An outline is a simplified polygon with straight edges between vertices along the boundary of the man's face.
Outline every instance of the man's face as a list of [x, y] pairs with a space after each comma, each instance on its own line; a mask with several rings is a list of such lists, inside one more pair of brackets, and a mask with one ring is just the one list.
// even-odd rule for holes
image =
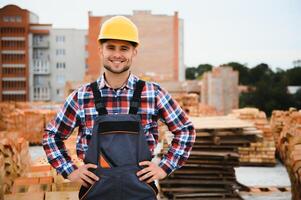
[[103, 62], [105, 69], [115, 74], [120, 74], [129, 70], [130, 66], [131, 66], [133, 57], [137, 55], [137, 50], [130, 42], [119, 40], [108, 40], [102, 44], [100, 48], [100, 52], [103, 57]]

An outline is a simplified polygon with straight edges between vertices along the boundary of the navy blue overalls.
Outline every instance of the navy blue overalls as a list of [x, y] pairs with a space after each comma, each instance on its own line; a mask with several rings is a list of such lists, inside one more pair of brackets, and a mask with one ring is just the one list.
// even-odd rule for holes
[[[82, 186], [79, 193], [80, 200], [155, 200], [158, 191], [154, 183], [149, 184], [138, 179], [136, 172], [143, 168], [137, 164], [142, 161], [150, 161], [152, 157], [144, 133], [140, 117], [137, 113], [141, 100], [141, 92], [146, 82], [139, 80], [136, 84], [133, 97], [130, 103], [130, 109], [129, 114], [115, 114], [109, 115], [106, 109], [98, 87], [97, 82], [91, 83], [94, 99], [96, 109], [99, 115], [96, 118], [93, 129], [92, 136], [87, 152], [85, 154], [84, 162], [98, 165], [97, 169], [90, 170], [101, 179], [87, 188]], [[109, 164], [109, 168], [102, 167], [100, 163], [101, 158]]]

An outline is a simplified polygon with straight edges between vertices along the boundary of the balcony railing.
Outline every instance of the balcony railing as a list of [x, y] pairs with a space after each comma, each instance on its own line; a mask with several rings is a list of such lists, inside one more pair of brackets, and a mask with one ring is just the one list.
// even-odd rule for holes
[[34, 39], [33, 44], [33, 48], [49, 48], [49, 41], [45, 40], [41, 41], [35, 41]]
[[33, 73], [36, 74], [50, 74], [50, 62], [48, 60], [44, 60], [34, 59], [33, 62]]
[[48, 87], [34, 87], [34, 93], [33, 95], [34, 101], [49, 101], [50, 99], [50, 88]]

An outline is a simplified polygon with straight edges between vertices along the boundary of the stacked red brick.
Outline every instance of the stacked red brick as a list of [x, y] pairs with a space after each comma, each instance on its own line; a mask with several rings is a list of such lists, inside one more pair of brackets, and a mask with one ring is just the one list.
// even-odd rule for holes
[[280, 135], [285, 125], [285, 122], [286, 124], [288, 120], [289, 122], [290, 114], [296, 110], [292, 109], [290, 111], [286, 111], [274, 110], [272, 113], [271, 119], [270, 122], [272, 131], [275, 141], [277, 151], [279, 154], [280, 148]]
[[275, 143], [272, 131], [268, 121], [264, 112], [260, 111], [255, 108], [245, 108], [243, 109], [237, 109], [232, 111], [232, 114], [238, 117], [243, 120], [246, 120], [252, 122], [256, 128], [262, 131], [262, 135], [263, 139], [260, 141], [251, 144], [250, 147], [239, 147], [240, 161], [241, 165], [275, 165], [276, 161], [275, 156]]
[[199, 99], [199, 95], [195, 94], [186, 94], [176, 95], [174, 94], [173, 96], [174, 98], [179, 104], [184, 111], [188, 114], [192, 116], [196, 116], [198, 115], [199, 107], [198, 109]]
[[[285, 165], [289, 175], [291, 183], [292, 199], [297, 200], [301, 199], [301, 189], [300, 191], [301, 185], [301, 111], [289, 110], [291, 111], [273, 111], [271, 123], [274, 130], [280, 130], [281, 130], [280, 135], [278, 131], [275, 135], [279, 135], [278, 143], [277, 147], [281, 158]], [[280, 124], [284, 124], [282, 130]]]
[[[58, 175], [55, 170], [51, 167], [45, 157], [41, 157], [33, 162], [28, 172], [27, 172], [21, 177], [15, 178], [11, 193], [5, 195], [4, 200], [23, 200], [30, 199], [39, 200], [66, 199], [77, 199], [80, 183], [72, 183], [69, 181], [62, 178], [62, 176]], [[76, 137], [77, 130], [75, 130], [73, 134], [65, 141], [66, 148], [74, 163], [78, 166], [82, 164], [82, 161], [77, 158], [75, 149], [76, 141], [77, 135]]]
[[57, 111], [56, 110], [40, 109], [43, 104], [39, 103], [40, 104], [34, 103], [12, 103], [0, 103], [0, 124], [1, 130], [4, 130], [18, 132], [18, 137], [22, 137], [28, 141], [33, 144], [41, 144], [43, 132], [47, 124], [54, 116]]
[[218, 113], [214, 107], [200, 103], [199, 104], [200, 99], [199, 95], [191, 93], [192, 94], [174, 94], [172, 95], [173, 97], [179, 104], [184, 111], [191, 116], [213, 116], [220, 115], [220, 113]]
[[10, 192], [14, 181], [17, 177], [21, 176], [27, 170], [30, 165], [30, 161], [29, 148], [28, 142], [22, 138], [19, 138], [17, 133], [11, 132], [2, 131], [0, 134], [0, 199], [3, 198], [4, 193]]

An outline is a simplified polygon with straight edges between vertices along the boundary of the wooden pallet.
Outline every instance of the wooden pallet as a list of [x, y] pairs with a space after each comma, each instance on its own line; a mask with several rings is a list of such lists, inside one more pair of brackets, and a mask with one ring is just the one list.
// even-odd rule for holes
[[[190, 156], [185, 165], [180, 169], [176, 171], [166, 179], [160, 181], [160, 187], [163, 194], [170, 199], [206, 199], [210, 200], [215, 199], [242, 199], [235, 191], [241, 187], [236, 180], [234, 167], [239, 166], [239, 158], [238, 149], [239, 147], [250, 146], [251, 143], [261, 139], [260, 134], [262, 132], [255, 128], [251, 123], [247, 123], [241, 120], [230, 117], [208, 117], [204, 118], [191, 118], [196, 130], [196, 140], [191, 152]], [[164, 144], [162, 154], [168, 151], [168, 144]]]

